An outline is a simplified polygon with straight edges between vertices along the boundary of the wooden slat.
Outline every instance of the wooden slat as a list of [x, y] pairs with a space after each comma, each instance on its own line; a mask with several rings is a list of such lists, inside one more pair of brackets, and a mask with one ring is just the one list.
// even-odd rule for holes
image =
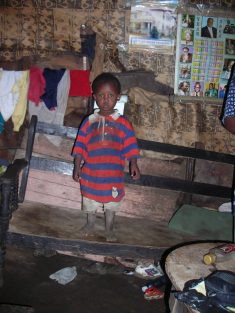
[[[59, 207], [65, 207], [74, 210], [81, 210], [81, 197], [79, 184], [73, 180], [71, 176], [45, 171], [31, 170], [29, 174], [28, 185], [26, 195], [26, 200], [29, 201], [40, 203], [47, 205], [55, 205]], [[167, 222], [174, 212], [179, 195], [179, 193], [175, 191], [160, 190], [160, 189], [135, 185], [126, 184], [125, 188], [126, 194], [117, 215], [122, 216], [126, 216], [140, 218], [150, 218], [160, 222], [164, 221]]]
[[[169, 144], [165, 143], [156, 142], [140, 139], [138, 139], [138, 143], [141, 150], [149, 150], [162, 153], [187, 157], [202, 159], [218, 162], [233, 164], [235, 163], [235, 156], [230, 154], [220, 153], [212, 151], [208, 151], [201, 149], [192, 148]], [[55, 135], [68, 138], [75, 139], [77, 133], [77, 129], [72, 127], [68, 127], [55, 125], [39, 122], [37, 126], [37, 132], [46, 134]]]
[[34, 249], [50, 250], [70, 252], [83, 255], [84, 254], [89, 254], [109, 256], [115, 257], [138, 258], [148, 259], [152, 258], [158, 260], [160, 260], [162, 256], [168, 247], [163, 246], [156, 248], [133, 246], [121, 244], [117, 244], [99, 243], [86, 240], [68, 240], [54, 237], [54, 238], [47, 237], [36, 235], [26, 235], [16, 232], [8, 231], [7, 238], [7, 244], [12, 245]]
[[78, 129], [73, 127], [59, 126], [60, 125], [51, 124], [43, 122], [38, 122], [36, 132], [50, 135], [55, 135], [72, 139], [75, 139]]
[[[154, 187], [185, 192], [210, 196], [226, 198], [230, 198], [231, 194], [231, 188], [227, 187], [209, 184], [189, 181], [170, 177], [163, 177], [147, 175], [141, 175], [141, 179], [136, 181], [130, 178], [129, 174], [125, 173], [125, 182], [131, 184], [149, 187]], [[31, 163], [31, 167], [38, 170], [50, 171], [67, 175], [72, 175], [73, 168], [73, 164], [61, 161], [56, 160], [46, 159], [36, 157], [32, 157]]]
[[81, 195], [80, 191], [79, 184], [74, 181], [71, 176], [50, 172], [44, 172], [32, 170], [29, 172], [28, 185], [25, 198], [29, 201], [40, 203], [47, 205], [56, 205], [59, 207], [65, 207], [70, 208], [73, 210], [81, 210]]
[[194, 158], [207, 160], [224, 163], [233, 164], [235, 163], [235, 156], [228, 154], [220, 153], [212, 151], [207, 151], [202, 149], [192, 148], [180, 146], [169, 144], [138, 139], [138, 143], [140, 148], [144, 150], [149, 150], [168, 154], [181, 156]]
[[200, 239], [201, 234], [197, 237], [181, 234], [168, 228], [167, 223], [158, 223], [154, 220], [130, 218], [116, 216], [114, 230], [118, 238], [118, 242], [113, 244], [107, 243], [105, 237], [104, 218], [104, 214], [97, 214], [95, 225], [95, 235], [91, 237], [83, 238], [78, 230], [86, 223], [86, 214], [78, 211], [64, 208], [59, 208], [56, 206], [47, 206], [40, 204], [25, 202], [15, 211], [10, 224], [8, 238], [9, 242], [20, 242], [27, 246], [29, 245], [38, 248], [72, 251], [80, 253], [91, 253], [104, 255], [125, 256], [141, 256], [156, 257], [160, 255], [165, 249], [190, 239]]

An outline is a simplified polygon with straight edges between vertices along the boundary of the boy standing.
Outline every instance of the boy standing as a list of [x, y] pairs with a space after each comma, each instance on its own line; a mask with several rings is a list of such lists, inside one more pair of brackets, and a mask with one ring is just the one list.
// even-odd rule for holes
[[[99, 109], [84, 120], [79, 130], [72, 153], [75, 158], [74, 165], [73, 179], [80, 182], [82, 198], [82, 208], [87, 214], [87, 223], [82, 229], [82, 234], [86, 236], [92, 232], [95, 224], [95, 213], [99, 207], [103, 207], [105, 214], [105, 228], [107, 241], [116, 241], [113, 231], [115, 213], [120, 207], [120, 203], [124, 195], [124, 168], [126, 158], [130, 163], [130, 173], [133, 179], [140, 179], [140, 172], [137, 163], [137, 158], [139, 158], [139, 151], [133, 128], [126, 118], [118, 113], [114, 108], [117, 102], [120, 98], [121, 88], [119, 80], [110, 73], [103, 73], [96, 77], [92, 85], [93, 96], [97, 103]], [[84, 162], [81, 168], [82, 161]]]

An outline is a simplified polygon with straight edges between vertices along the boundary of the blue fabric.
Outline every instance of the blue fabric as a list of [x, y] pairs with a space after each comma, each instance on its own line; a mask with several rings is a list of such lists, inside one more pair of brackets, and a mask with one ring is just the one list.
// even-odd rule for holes
[[5, 122], [1, 113], [0, 114], [0, 135], [4, 130], [4, 126]]
[[224, 111], [223, 118], [223, 122], [225, 117], [235, 117], [235, 70], [233, 70], [233, 71], [230, 83], [228, 89], [227, 97], [225, 101]]
[[[224, 124], [224, 119], [227, 117], [235, 117], [235, 67], [233, 67], [233, 70], [230, 83], [229, 84], [227, 95], [224, 105], [224, 111], [222, 117], [222, 121]], [[232, 203], [232, 213], [234, 217], [235, 215], [235, 188], [233, 192]], [[234, 186], [233, 187], [234, 189]]]
[[57, 91], [58, 85], [60, 81], [64, 74], [65, 70], [66, 69], [54, 70], [46, 68], [45, 70], [44, 68], [43, 75], [44, 76], [46, 83], [45, 92], [41, 97], [48, 109], [50, 110], [56, 107], [57, 107]]
[[82, 55], [84, 56], [88, 56], [91, 65], [94, 59], [95, 53], [96, 38], [96, 34], [94, 33], [95, 34], [85, 35], [81, 35], [81, 47]]

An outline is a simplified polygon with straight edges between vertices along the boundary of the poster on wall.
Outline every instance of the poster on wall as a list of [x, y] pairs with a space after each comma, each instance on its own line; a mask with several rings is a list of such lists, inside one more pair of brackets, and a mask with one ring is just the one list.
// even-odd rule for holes
[[175, 94], [182, 96], [193, 96], [218, 98], [223, 99], [226, 90], [232, 67], [235, 62], [235, 19], [209, 16], [200, 16], [185, 14], [178, 15], [177, 32], [176, 64], [175, 73]]
[[178, 1], [169, 1], [165, 1], [163, 6], [160, 1], [156, 2], [143, 1], [140, 3], [132, 6], [131, 9], [130, 30], [129, 37], [129, 50], [143, 50], [148, 49], [155, 50], [159, 53], [168, 54], [173, 54], [174, 50], [176, 30], [176, 20], [177, 16], [175, 11], [176, 7]]

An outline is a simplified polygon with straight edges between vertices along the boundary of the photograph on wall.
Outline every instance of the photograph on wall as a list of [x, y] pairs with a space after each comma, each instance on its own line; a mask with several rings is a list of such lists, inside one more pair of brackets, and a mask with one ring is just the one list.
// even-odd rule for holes
[[177, 1], [170, 1], [168, 6], [166, 2], [164, 6], [158, 3], [154, 4], [144, 0], [141, 4], [138, 4], [131, 7], [130, 31], [129, 38], [129, 50], [143, 50], [147, 49], [156, 50], [160, 53], [167, 54], [173, 54], [174, 50], [175, 43], [176, 27], [176, 9]]
[[[228, 80], [231, 74], [231, 70], [235, 61], [235, 19], [210, 16], [199, 16], [187, 14], [179, 14], [177, 24], [177, 38], [176, 57], [175, 80], [175, 95], [207, 97], [223, 99], [227, 85]], [[183, 81], [184, 77], [187, 80]], [[184, 92], [181, 91], [183, 87]]]

